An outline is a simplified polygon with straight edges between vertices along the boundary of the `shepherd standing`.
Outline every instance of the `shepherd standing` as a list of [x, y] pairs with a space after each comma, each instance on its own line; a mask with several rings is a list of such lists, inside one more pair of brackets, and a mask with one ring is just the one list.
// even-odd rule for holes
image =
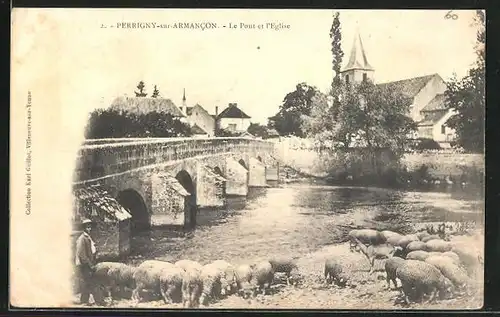
[[93, 293], [93, 283], [92, 279], [94, 270], [95, 263], [96, 247], [90, 235], [92, 228], [92, 221], [88, 219], [84, 219], [81, 224], [83, 231], [76, 242], [76, 250], [75, 263], [80, 279], [80, 288], [81, 292], [80, 303], [89, 305], [89, 299], [90, 293]]

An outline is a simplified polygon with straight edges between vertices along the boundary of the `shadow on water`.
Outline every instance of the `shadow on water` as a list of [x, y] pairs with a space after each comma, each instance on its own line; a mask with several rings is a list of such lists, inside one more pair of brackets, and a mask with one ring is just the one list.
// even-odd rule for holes
[[343, 187], [297, 184], [274, 188], [251, 188], [248, 197], [229, 197], [225, 208], [209, 209], [199, 209], [197, 227], [192, 230], [165, 228], [155, 228], [150, 233], [150, 239], [145, 241], [138, 252], [130, 258], [130, 262], [152, 258], [173, 261], [181, 259], [190, 259], [205, 263], [218, 259], [223, 259], [237, 264], [271, 255], [304, 255], [326, 245], [345, 241], [347, 232], [355, 228], [372, 228], [380, 230], [390, 230], [406, 233], [410, 231], [416, 223], [455, 221], [475, 221], [482, 224], [484, 212], [484, 200], [471, 193], [458, 193], [439, 191], [410, 191], [363, 187]]

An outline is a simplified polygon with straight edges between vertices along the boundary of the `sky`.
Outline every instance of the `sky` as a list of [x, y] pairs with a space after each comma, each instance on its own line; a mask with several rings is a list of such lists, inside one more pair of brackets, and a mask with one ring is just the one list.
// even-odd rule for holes
[[[156, 84], [162, 95], [180, 105], [185, 87], [188, 106], [199, 103], [213, 114], [216, 105], [221, 112], [230, 102], [234, 102], [250, 116], [253, 122], [266, 123], [268, 117], [275, 114], [285, 95], [300, 82], [306, 82], [326, 92], [332, 79], [329, 30], [332, 22], [332, 10], [144, 10], [116, 10], [108, 9], [82, 10], [54, 9], [50, 17], [56, 25], [54, 34], [58, 55], [54, 67], [58, 67], [61, 93], [86, 101], [84, 107], [88, 113], [98, 107], [106, 107], [115, 96], [126, 94], [132, 96], [138, 81], [143, 80], [146, 84], [146, 92], [151, 93]], [[347, 63], [356, 28], [361, 34], [368, 60], [375, 69], [375, 82], [383, 82], [436, 73], [448, 80], [454, 72], [461, 78], [475, 60], [474, 47], [477, 29], [471, 25], [475, 11], [452, 11], [458, 16], [456, 20], [445, 18], [447, 10], [340, 10], [342, 33], [342, 47], [345, 53], [343, 64]], [[271, 29], [235, 29], [221, 28], [213, 30], [135, 29], [100, 28], [101, 24], [112, 25], [122, 22], [150, 22], [164, 23], [208, 21], [224, 25], [231, 23], [257, 24], [271, 22], [288, 24], [290, 28], [276, 31]]]

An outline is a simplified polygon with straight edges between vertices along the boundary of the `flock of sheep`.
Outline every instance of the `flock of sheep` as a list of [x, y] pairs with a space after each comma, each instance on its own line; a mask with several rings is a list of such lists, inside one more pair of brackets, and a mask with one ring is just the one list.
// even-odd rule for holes
[[192, 260], [180, 260], [173, 264], [165, 261], [151, 260], [144, 261], [137, 267], [115, 262], [100, 262], [96, 266], [93, 278], [98, 289], [103, 289], [112, 299], [114, 291], [122, 291], [127, 288], [133, 289], [132, 299], [137, 303], [143, 299], [141, 293], [145, 291], [160, 294], [166, 305], [181, 300], [184, 307], [197, 307], [201, 304], [205, 306], [211, 301], [217, 300], [223, 296], [237, 293], [245, 298], [256, 295], [259, 290], [264, 294], [269, 289], [275, 278], [275, 273], [282, 273], [286, 278], [287, 284], [296, 284], [300, 277], [295, 260], [291, 258], [275, 258], [268, 261], [260, 261], [256, 263], [240, 265], [236, 267], [226, 261], [220, 260], [204, 265]]
[[[275, 273], [279, 273], [286, 277], [286, 283], [296, 285], [304, 279], [296, 264], [296, 258], [281, 257], [249, 264], [235, 266], [223, 260], [218, 260], [205, 265], [189, 260], [181, 260], [173, 264], [165, 261], [146, 260], [137, 267], [115, 262], [103, 262], [96, 264], [94, 278], [97, 287], [113, 297], [114, 291], [121, 291], [128, 288], [133, 290], [131, 298], [137, 303], [144, 299], [142, 295], [145, 291], [162, 296], [165, 303], [182, 302], [183, 307], [189, 308], [204, 305], [231, 294], [237, 294], [246, 299], [256, 296], [258, 292], [266, 293], [275, 280]], [[471, 278], [483, 259], [462, 245], [456, 245], [424, 230], [415, 234], [404, 235], [390, 231], [379, 231], [371, 229], [361, 229], [349, 231], [350, 251], [360, 252], [366, 256], [370, 265], [370, 275], [374, 270], [375, 260], [385, 260], [387, 287], [391, 288], [390, 281], [397, 288], [397, 278], [401, 283], [401, 288], [406, 304], [411, 300], [421, 300], [425, 294], [431, 295], [429, 301], [435, 300], [437, 293], [442, 298], [466, 292], [472, 284]], [[329, 284], [334, 283], [341, 287], [355, 286], [351, 275], [335, 257], [326, 259], [324, 267], [324, 282]]]
[[[385, 260], [385, 266], [387, 285], [390, 290], [390, 281], [397, 289], [397, 279], [401, 280], [401, 288], [405, 303], [409, 303], [410, 299], [421, 301], [425, 295], [431, 295], [428, 301], [434, 301], [438, 292], [440, 299], [468, 291], [473, 285], [473, 277], [478, 267], [482, 262], [481, 256], [470, 250], [468, 246], [452, 243], [437, 235], [431, 234], [427, 231], [421, 231], [415, 234], [404, 235], [390, 231], [379, 231], [371, 229], [362, 229], [349, 231], [350, 250], [364, 253], [370, 264], [370, 273], [373, 273], [375, 260]], [[343, 272], [337, 262], [336, 272]], [[327, 263], [329, 267], [333, 267], [333, 263]], [[343, 283], [347, 279], [343, 275]], [[327, 269], [325, 265], [325, 278]]]

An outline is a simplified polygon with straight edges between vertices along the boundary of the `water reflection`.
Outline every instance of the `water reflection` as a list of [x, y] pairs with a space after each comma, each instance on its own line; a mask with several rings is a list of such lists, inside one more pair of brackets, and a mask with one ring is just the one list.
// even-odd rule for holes
[[[286, 254], [303, 255], [313, 251], [324, 245], [344, 241], [346, 232], [352, 228], [361, 227], [407, 232], [413, 222], [458, 221], [472, 221], [482, 222], [484, 209], [482, 200], [445, 192], [405, 191], [376, 188], [323, 186], [311, 185], [290, 185], [279, 188], [252, 189], [247, 198], [230, 198], [225, 208], [199, 211], [198, 226], [195, 230], [175, 234], [163, 228], [156, 229], [151, 232], [151, 241], [142, 245], [140, 254], [142, 258], [156, 258], [173, 261], [183, 258], [206, 262], [218, 259], [223, 259], [238, 264], [273, 255]], [[131, 261], [138, 260], [132, 256]]]

